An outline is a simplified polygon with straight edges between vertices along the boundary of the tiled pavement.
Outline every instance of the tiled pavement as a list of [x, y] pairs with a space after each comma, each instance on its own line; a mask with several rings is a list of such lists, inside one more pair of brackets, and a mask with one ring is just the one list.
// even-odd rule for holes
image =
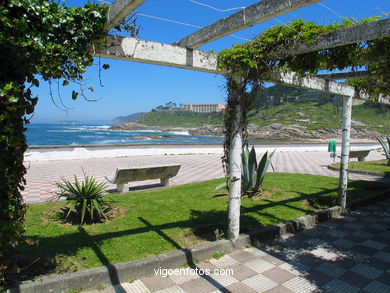
[[[315, 228], [293, 235], [267, 243], [262, 247], [252, 247], [230, 253], [218, 259], [213, 259], [197, 264], [191, 268], [186, 268], [177, 276], [152, 276], [143, 278], [127, 283], [88, 292], [99, 293], [120, 292], [143, 293], [148, 292], [171, 293], [184, 293], [235, 292], [239, 293], [264, 292], [276, 292], [280, 293], [289, 292], [303, 293], [308, 292], [325, 292], [348, 293], [360, 292], [373, 293], [383, 293], [390, 292], [390, 199], [353, 212], [342, 218], [328, 221], [319, 225]], [[211, 273], [218, 269], [221, 274], [201, 275], [207, 268]]]
[[[105, 181], [104, 176], [112, 176], [117, 168], [139, 167], [148, 165], [181, 164], [181, 168], [177, 176], [173, 178], [172, 183], [174, 185], [189, 183], [223, 177], [223, 171], [221, 161], [221, 155], [215, 154], [203, 154], [201, 155], [171, 155], [159, 156], [155, 155], [147, 156], [113, 158], [68, 160], [56, 161], [27, 162], [26, 166], [28, 170], [26, 176], [27, 183], [23, 192], [24, 199], [28, 203], [33, 203], [47, 201], [55, 194], [56, 190], [54, 183], [60, 181], [62, 177], [69, 180], [75, 175], [79, 177], [83, 175], [83, 171], [99, 180]], [[287, 152], [276, 152], [273, 159], [273, 163], [276, 172], [301, 173], [329, 176], [338, 176], [338, 172], [328, 170], [326, 166], [332, 162], [328, 152], [324, 151], [296, 151], [292, 150]], [[160, 180], [148, 180], [150, 181], [137, 182], [131, 183], [131, 188], [144, 187], [156, 187]], [[383, 157], [380, 152], [372, 151], [368, 157], [368, 160], [382, 159]], [[358, 175], [351, 175], [351, 178], [370, 180], [370, 177]], [[108, 191], [115, 191], [115, 185], [108, 185]], [[259, 153], [259, 157], [263, 154]]]

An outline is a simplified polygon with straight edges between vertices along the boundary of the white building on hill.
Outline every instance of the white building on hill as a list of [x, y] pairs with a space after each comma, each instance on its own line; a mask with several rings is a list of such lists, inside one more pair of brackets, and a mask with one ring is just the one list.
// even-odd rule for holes
[[202, 113], [219, 112], [225, 110], [226, 106], [225, 104], [198, 104], [188, 103], [184, 103], [183, 105], [183, 109], [184, 111], [188, 111]]

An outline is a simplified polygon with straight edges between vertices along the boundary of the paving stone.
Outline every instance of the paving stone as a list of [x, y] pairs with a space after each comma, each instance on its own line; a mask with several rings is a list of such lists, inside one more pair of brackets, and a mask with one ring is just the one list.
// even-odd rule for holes
[[152, 276], [154, 277], [142, 278], [141, 280], [144, 285], [151, 291], [156, 291], [170, 287], [176, 285], [170, 278], [161, 276]]
[[301, 275], [303, 278], [307, 278], [308, 279], [314, 284], [318, 287], [320, 287], [333, 279], [334, 278], [319, 271], [313, 270], [309, 272]]
[[283, 264], [278, 267], [284, 270], [286, 270], [293, 274], [298, 275], [300, 275], [310, 271], [311, 268], [301, 263], [297, 262], [287, 262]]
[[323, 263], [314, 269], [332, 277], [337, 277], [343, 274], [346, 270], [343, 268], [333, 263], [325, 262]]
[[374, 234], [366, 232], [359, 230], [361, 231], [357, 231], [351, 234], [353, 236], [354, 236], [365, 239], [369, 239], [375, 236], [374, 235]]
[[197, 271], [193, 269], [188, 269], [190, 270], [186, 270], [182, 273], [177, 275], [170, 275], [169, 278], [170, 279], [176, 284], [182, 284], [189, 281], [201, 278], [197, 273]]
[[390, 270], [387, 272], [385, 272], [376, 279], [376, 281], [378, 281], [390, 286]]
[[256, 275], [252, 277], [243, 281], [242, 282], [251, 288], [257, 291], [261, 291], [261, 292], [269, 290], [278, 285], [277, 283], [266, 277], [261, 275]]
[[336, 230], [331, 230], [327, 232], [329, 234], [336, 237], [341, 238], [345, 237], [349, 235], [349, 233], [341, 231], [338, 229], [334, 229]]
[[367, 255], [371, 255], [378, 251], [379, 250], [366, 246], [362, 245], [363, 241], [361, 244], [357, 245], [352, 248], [351, 247], [351, 251], [355, 251], [359, 253]]
[[270, 279], [275, 282], [280, 284], [285, 282], [295, 277], [296, 277], [296, 275], [291, 273], [291, 272], [284, 270], [279, 267], [275, 267], [262, 273], [262, 275]]
[[241, 251], [243, 250], [235, 252], [229, 254], [229, 256], [238, 261], [239, 262], [244, 262], [254, 258], [254, 255], [246, 251]]
[[[251, 288], [245, 284], [241, 282], [237, 282], [239, 283], [235, 283], [226, 287], [226, 292], [243, 293], [256, 293], [259, 291], [256, 291]], [[282, 293], [281, 291], [280, 293]]]
[[240, 281], [251, 277], [257, 274], [255, 271], [241, 264], [240, 264], [230, 267], [232, 270], [233, 268], [233, 277], [238, 280]]
[[377, 235], [388, 239], [390, 239], [390, 231], [387, 231], [383, 232]]
[[270, 293], [292, 293], [295, 291], [292, 291], [281, 285], [279, 285], [265, 292]]
[[130, 293], [146, 293], [150, 292], [150, 291], [141, 280], [137, 280], [131, 283], [122, 283], [121, 285], [125, 292]]
[[314, 284], [304, 278], [300, 277], [296, 277], [282, 284], [282, 286], [283, 286], [292, 291], [298, 293], [309, 293], [314, 291], [319, 288]]
[[348, 240], [346, 239], [340, 238], [342, 239], [337, 239], [337, 240], [332, 242], [332, 246], [333, 245], [337, 247], [344, 248], [351, 248], [356, 245], [356, 243]]
[[348, 256], [336, 260], [337, 265], [344, 268], [345, 269], [349, 269], [357, 265], [359, 262], [356, 261]]
[[336, 258], [337, 256], [338, 255], [334, 252], [328, 249], [324, 248], [318, 248], [309, 252], [316, 256], [326, 260], [332, 260]]
[[352, 293], [359, 292], [360, 289], [346, 282], [336, 279], [334, 279], [322, 287], [327, 291], [325, 292], [345, 292]]
[[263, 257], [262, 258], [262, 259], [271, 263], [276, 266], [284, 263], [284, 261], [272, 255], [267, 255]]
[[224, 287], [225, 287], [238, 282], [239, 281], [232, 276], [226, 275], [218, 275], [212, 274], [214, 275], [210, 275], [210, 279], [211, 278], [216, 281], [215, 282]]
[[218, 268], [225, 268], [233, 265], [238, 264], [238, 261], [231, 257], [227, 255], [224, 256], [218, 259], [212, 259], [211, 258], [210, 263], [214, 265]]
[[178, 286], [175, 286], [171, 287], [164, 289], [153, 292], [155, 293], [186, 293], [183, 289]]
[[358, 264], [357, 266], [351, 269], [351, 271], [361, 275], [370, 279], [374, 279], [380, 276], [383, 272], [382, 270], [379, 270], [369, 265], [365, 264]]
[[390, 263], [390, 253], [385, 252], [381, 251], [377, 252], [373, 257], [379, 259], [388, 263]]
[[372, 280], [363, 276], [352, 271], [348, 271], [338, 277], [338, 279], [353, 285], [359, 288], [362, 288], [368, 285]]
[[381, 250], [386, 247], [388, 246], [388, 245], [381, 242], [376, 241], [372, 240], [367, 240], [363, 242], [360, 244], [374, 249]]
[[257, 259], [253, 259], [249, 261], [243, 263], [243, 265], [249, 268], [258, 273], [262, 273], [262, 272], [266, 271], [275, 267], [275, 265], [262, 259], [258, 258]]
[[254, 247], [249, 247], [251, 248], [245, 248], [244, 251], [248, 252], [256, 256], [261, 257], [267, 255], [267, 253], [265, 253], [262, 249]]
[[365, 287], [364, 286], [364, 290], [367, 292], [374, 293], [381, 293], [390, 292], [390, 286], [383, 283], [375, 280]]
[[185, 291], [187, 293], [208, 293], [216, 291], [218, 289], [218, 285], [213, 284], [201, 278], [199, 279], [193, 280], [179, 285], [179, 287]]

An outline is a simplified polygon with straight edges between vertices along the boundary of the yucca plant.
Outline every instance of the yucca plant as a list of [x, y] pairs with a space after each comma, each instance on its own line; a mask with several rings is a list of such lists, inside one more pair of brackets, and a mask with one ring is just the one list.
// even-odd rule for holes
[[389, 137], [386, 137], [387, 143], [389, 144], [386, 144], [384, 140], [380, 137], [376, 137], [377, 141], [378, 140], [382, 147], [385, 153], [386, 154], [384, 154], [388, 162], [387, 163], [388, 166], [390, 166], [390, 141]]
[[[80, 224], [83, 224], [88, 217], [91, 222], [99, 221], [104, 218], [108, 219], [108, 214], [111, 209], [109, 204], [104, 198], [103, 194], [107, 186], [106, 182], [98, 182], [94, 177], [84, 174], [84, 180], [80, 182], [76, 175], [74, 177], [74, 182], [63, 179], [61, 183], [54, 184], [61, 190], [55, 194], [57, 194], [57, 198], [65, 198], [69, 203], [74, 205], [74, 210], [79, 218], [80, 220]], [[66, 219], [73, 210], [69, 207], [65, 217]]]
[[[259, 164], [257, 165], [256, 152], [253, 146], [250, 152], [247, 145], [245, 145], [242, 151], [242, 195], [246, 194], [252, 196], [261, 194], [261, 189], [265, 175], [268, 169], [269, 165], [273, 166], [272, 165], [271, 161], [276, 149], [271, 153], [266, 152], [261, 159]], [[214, 188], [217, 190], [227, 186], [227, 183], [223, 183]]]
[[271, 161], [274, 154], [276, 150], [269, 154], [268, 151], [263, 155], [258, 165], [257, 163], [256, 152], [253, 146], [250, 152], [248, 146], [244, 145], [242, 153], [242, 189], [244, 194], [254, 195], [257, 194], [261, 194], [261, 189], [265, 175], [267, 171], [270, 164], [272, 165]]

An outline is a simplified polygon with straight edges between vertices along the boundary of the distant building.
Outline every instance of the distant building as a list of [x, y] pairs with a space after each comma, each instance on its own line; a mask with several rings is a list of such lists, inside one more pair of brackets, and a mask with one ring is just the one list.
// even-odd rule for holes
[[186, 111], [196, 112], [201, 113], [220, 112], [226, 109], [226, 105], [224, 104], [198, 104], [188, 103], [184, 103], [183, 106], [183, 110]]

